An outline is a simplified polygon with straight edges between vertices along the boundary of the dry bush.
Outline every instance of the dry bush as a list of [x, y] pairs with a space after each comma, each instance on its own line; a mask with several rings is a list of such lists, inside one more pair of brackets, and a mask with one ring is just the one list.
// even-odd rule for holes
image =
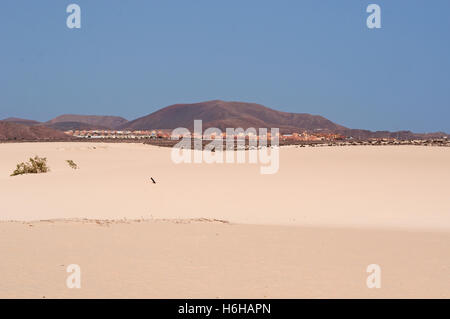
[[29, 162], [23, 162], [19, 164], [17, 164], [16, 168], [12, 174], [10, 175], [13, 176], [27, 174], [45, 173], [50, 171], [50, 169], [47, 165], [47, 159], [45, 158], [41, 158], [37, 156], [33, 157], [35, 158], [31, 158], [30, 157]]

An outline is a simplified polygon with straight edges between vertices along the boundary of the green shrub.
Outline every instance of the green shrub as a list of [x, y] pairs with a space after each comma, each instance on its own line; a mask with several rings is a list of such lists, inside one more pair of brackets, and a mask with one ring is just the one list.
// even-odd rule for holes
[[50, 169], [47, 165], [47, 159], [45, 158], [41, 158], [37, 156], [33, 157], [35, 158], [30, 158], [28, 162], [17, 164], [17, 166], [13, 173], [10, 175], [13, 176], [25, 174], [28, 174], [45, 173], [50, 171]]
[[66, 161], [70, 167], [74, 169], [78, 169], [78, 165], [72, 160], [66, 160]]

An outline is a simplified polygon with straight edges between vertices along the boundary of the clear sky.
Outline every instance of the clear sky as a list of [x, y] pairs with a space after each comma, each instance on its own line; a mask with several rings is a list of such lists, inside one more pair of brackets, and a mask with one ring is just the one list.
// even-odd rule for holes
[[[216, 99], [255, 102], [283, 111], [319, 114], [347, 127], [377, 130], [450, 131], [450, 0], [337, 1], [333, 0], [135, 0], [131, 1], [109, 0], [0, 0], [0, 118], [15, 116], [45, 121], [62, 113], [117, 115], [130, 119], [145, 115], [170, 104], [195, 102]], [[380, 4], [382, 12], [382, 29], [368, 29], [366, 25], [366, 6], [371, 3]], [[68, 29], [66, 25], [66, 6], [76, 2], [81, 8], [81, 29]]]

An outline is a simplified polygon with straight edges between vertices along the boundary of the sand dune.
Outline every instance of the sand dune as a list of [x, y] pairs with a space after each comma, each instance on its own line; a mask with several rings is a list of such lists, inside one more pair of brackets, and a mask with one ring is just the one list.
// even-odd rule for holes
[[[449, 251], [450, 233], [318, 228], [279, 226], [238, 225], [207, 222], [176, 223], [168, 222], [125, 222], [59, 221], [30, 223], [0, 223], [0, 298], [100, 298], [313, 298], [450, 298], [450, 256]], [[366, 267], [373, 262], [381, 266], [381, 289], [369, 289], [366, 285], [367, 276]], [[81, 269], [81, 289], [68, 289], [65, 283], [68, 276], [66, 269], [69, 264], [78, 264]]]
[[[0, 191], [1, 195], [0, 226], [0, 298], [22, 297], [41, 298], [73, 297], [234, 298], [372, 297], [377, 298], [450, 297], [450, 197], [450, 149], [434, 147], [364, 147], [282, 148], [280, 154], [280, 171], [273, 175], [260, 175], [259, 166], [254, 164], [172, 164], [169, 149], [137, 144], [71, 143], [25, 143], [21, 144], [0, 144]], [[51, 173], [9, 177], [16, 164], [34, 155], [47, 157]], [[82, 271], [82, 289], [68, 289], [65, 285], [67, 264], [80, 264]], [[367, 289], [366, 266], [374, 263], [382, 266], [382, 289]], [[67, 165], [69, 158], [81, 168], [75, 171]]]
[[[0, 191], [3, 196], [0, 220], [30, 220], [68, 218], [213, 218], [227, 220], [235, 223], [320, 226], [388, 227], [450, 230], [450, 200], [447, 193], [450, 188], [450, 149], [412, 146], [390, 147], [281, 148], [280, 167], [278, 174], [261, 176], [258, 164], [173, 164], [170, 158], [170, 149], [138, 144], [48, 143], [0, 144]], [[52, 172], [44, 174], [9, 177], [16, 163], [36, 154], [47, 157]], [[69, 158], [79, 165], [80, 170], [73, 170], [65, 163]], [[151, 177], [158, 183], [152, 184]]]

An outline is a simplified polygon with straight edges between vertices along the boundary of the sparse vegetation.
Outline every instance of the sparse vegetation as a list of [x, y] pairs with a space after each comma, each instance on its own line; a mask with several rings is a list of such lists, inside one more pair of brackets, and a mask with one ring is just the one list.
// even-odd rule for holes
[[50, 169], [47, 165], [47, 159], [36, 156], [34, 158], [30, 158], [28, 162], [23, 162], [17, 165], [16, 169], [14, 171], [11, 175], [12, 176], [27, 174], [45, 173], [50, 171]]
[[78, 169], [78, 165], [72, 160], [66, 160], [66, 161], [70, 167], [74, 169]]

